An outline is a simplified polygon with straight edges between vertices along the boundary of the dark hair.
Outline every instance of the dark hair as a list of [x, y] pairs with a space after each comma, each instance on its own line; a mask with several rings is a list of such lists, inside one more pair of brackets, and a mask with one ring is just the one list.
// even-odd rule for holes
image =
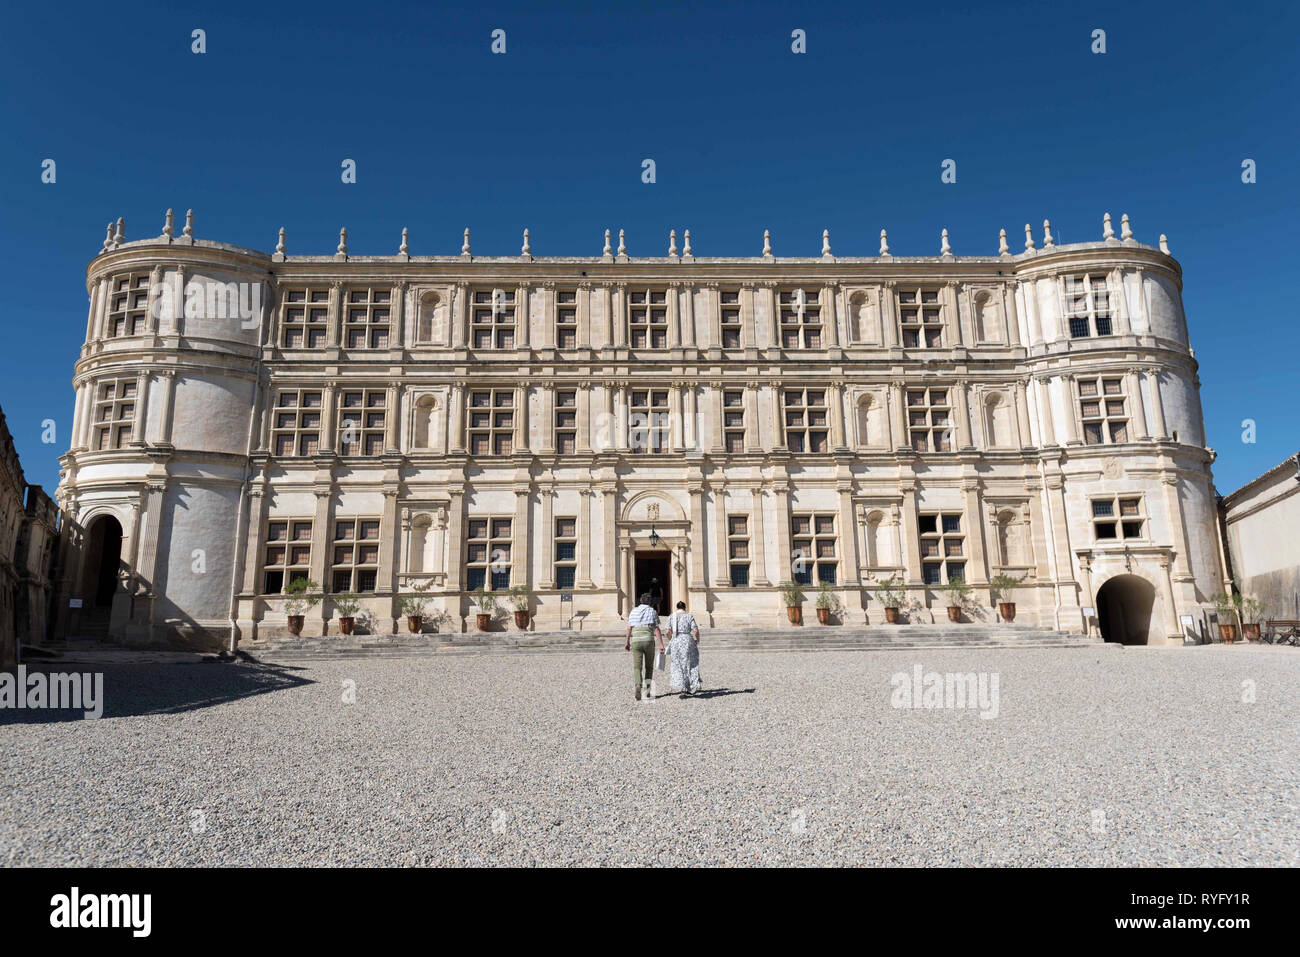
[[644, 605], [651, 605], [652, 601], [652, 596], [648, 593], [640, 595], [639, 604]]
[[676, 605], [677, 609], [685, 610], [686, 606], [683, 601], [679, 601]]

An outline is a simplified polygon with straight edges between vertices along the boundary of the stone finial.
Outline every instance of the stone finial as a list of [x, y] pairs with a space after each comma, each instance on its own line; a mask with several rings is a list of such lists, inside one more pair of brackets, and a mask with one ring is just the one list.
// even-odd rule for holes
[[1110, 215], [1107, 211], [1103, 217], [1103, 241], [1114, 241], [1115, 236]]
[[1045, 219], [1043, 223], [1044, 233], [1044, 248], [1050, 248], [1055, 246], [1054, 238], [1051, 232], [1050, 221]]
[[1007, 236], [1005, 228], [1000, 229], [999, 238], [999, 245], [998, 252], [1000, 256], [1010, 256], [1010, 250], [1007, 241]]
[[822, 246], [821, 254], [823, 258], [833, 258], [829, 237], [829, 229], [823, 229]]
[[951, 249], [949, 242], [949, 236], [948, 231], [946, 228], [941, 231], [941, 245], [940, 256], [952, 256]]
[[887, 234], [886, 230], [882, 228], [880, 232], [880, 239], [879, 256], [890, 256], [890, 252], [887, 240]]
[[346, 257], [348, 252], [347, 241], [347, 231], [345, 227], [340, 229], [339, 242], [337, 247], [336, 254], [340, 256]]
[[675, 229], [670, 229], [670, 240], [668, 253], [669, 257], [678, 257], [678, 251], [676, 239], [676, 233]]
[[683, 257], [690, 257], [693, 255], [691, 243], [690, 229], [685, 229], [684, 234]]
[[1030, 224], [1026, 223], [1024, 228], [1026, 237], [1025, 244], [1025, 252], [1033, 252], [1035, 249], [1034, 241]]
[[111, 220], [107, 225], [106, 230], [106, 235], [102, 246], [101, 253], [106, 252], [113, 247], [113, 240], [114, 224]]
[[174, 235], [174, 210], [170, 208], [166, 210], [162, 235], [170, 241]]
[[275, 251], [275, 255], [284, 256], [286, 251], [286, 229], [283, 227], [279, 227], [278, 236]]
[[523, 232], [523, 243], [520, 255], [523, 257], [531, 257], [530, 232], [526, 227]]
[[116, 221], [113, 241], [115, 246], [119, 246], [125, 241], [124, 228], [124, 217], [119, 217]]
[[762, 256], [766, 258], [772, 258], [773, 254], [770, 239], [770, 230], [764, 229], [764, 243], [762, 252]]
[[182, 232], [184, 237], [192, 239], [194, 235], [194, 215], [192, 209], [187, 209], [184, 227]]
[[611, 246], [611, 229], [606, 228], [604, 232], [604, 244], [602, 252], [602, 256], [607, 257], [611, 257], [613, 253]]
[[1133, 241], [1133, 234], [1130, 224], [1129, 216], [1126, 213], [1121, 216], [1121, 241]]
[[1166, 234], [1160, 234], [1159, 239], [1159, 247], [1162, 253], [1166, 255], [1170, 255], [1170, 251], [1168, 246], [1168, 242]]
[[409, 228], [403, 227], [401, 234], [401, 242], [399, 248], [399, 255], [408, 256], [409, 254]]
[[625, 230], [620, 227], [619, 234], [619, 241], [617, 251], [617, 255], [621, 257], [627, 257], [627, 251], [625, 241]]

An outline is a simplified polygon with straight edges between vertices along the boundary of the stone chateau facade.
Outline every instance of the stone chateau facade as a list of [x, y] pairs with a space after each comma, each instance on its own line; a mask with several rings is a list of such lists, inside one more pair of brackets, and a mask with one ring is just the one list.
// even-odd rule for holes
[[55, 503], [41, 487], [27, 483], [4, 414], [0, 411], [0, 668], [10, 668], [20, 660], [23, 645], [43, 644], [49, 636], [49, 610], [55, 589], [53, 578], [59, 537], [59, 516]]
[[287, 255], [283, 230], [274, 254], [194, 238], [191, 217], [177, 236], [169, 212], [162, 236], [127, 242], [120, 219], [89, 266], [86, 341], [75, 367], [76, 419], [57, 497], [67, 518], [68, 580], [59, 607], [61, 634], [101, 631], [131, 643], [210, 646], [285, 633], [284, 588], [297, 576], [320, 582], [327, 597], [308, 614], [305, 633], [337, 632], [333, 593], [357, 593], [376, 633], [398, 628], [398, 594], [426, 588], [443, 630], [474, 630], [473, 591], [530, 585], [533, 630], [616, 630], [651, 578], [708, 626], [786, 626], [779, 585], [798, 579], [811, 599], [824, 582], [841, 598], [845, 624], [880, 624], [885, 617], [868, 584], [892, 577], [906, 581], [913, 620], [946, 620], [943, 583], [960, 579], [975, 587], [974, 616], [995, 620], [987, 582], [995, 573], [1019, 577], [1017, 621], [1081, 631], [1088, 608], [1111, 640], [1180, 643], [1182, 615], [1200, 620], [1225, 577], [1194, 359], [1181, 301], [1181, 267], [1167, 252], [1110, 229], [1096, 242], [1037, 245], [1028, 226], [1024, 251], [956, 257], [944, 233], [940, 256], [892, 256], [884, 236], [877, 257], [815, 256], [745, 258], [700, 257], [673, 235], [667, 257], [629, 257], [621, 235], [593, 257], [532, 256], [476, 256], [466, 234], [461, 256], [412, 256], [405, 235], [395, 256], [350, 255], [344, 230], [335, 255]]

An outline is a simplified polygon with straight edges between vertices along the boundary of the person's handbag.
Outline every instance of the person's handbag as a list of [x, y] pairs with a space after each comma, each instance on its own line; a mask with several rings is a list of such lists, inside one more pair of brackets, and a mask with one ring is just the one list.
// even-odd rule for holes
[[665, 651], [661, 650], [657, 652], [655, 666], [656, 670], [667, 670], [667, 655]]

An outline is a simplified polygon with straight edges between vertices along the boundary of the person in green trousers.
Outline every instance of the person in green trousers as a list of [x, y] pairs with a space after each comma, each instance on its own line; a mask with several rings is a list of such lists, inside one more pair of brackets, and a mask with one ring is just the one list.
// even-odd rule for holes
[[653, 599], [648, 593], [640, 597], [638, 606], [629, 614], [625, 650], [632, 652], [633, 669], [636, 701], [642, 700], [643, 692], [650, 698], [655, 659], [654, 654], [657, 639], [660, 652], [664, 650], [657, 613], [652, 605]]

